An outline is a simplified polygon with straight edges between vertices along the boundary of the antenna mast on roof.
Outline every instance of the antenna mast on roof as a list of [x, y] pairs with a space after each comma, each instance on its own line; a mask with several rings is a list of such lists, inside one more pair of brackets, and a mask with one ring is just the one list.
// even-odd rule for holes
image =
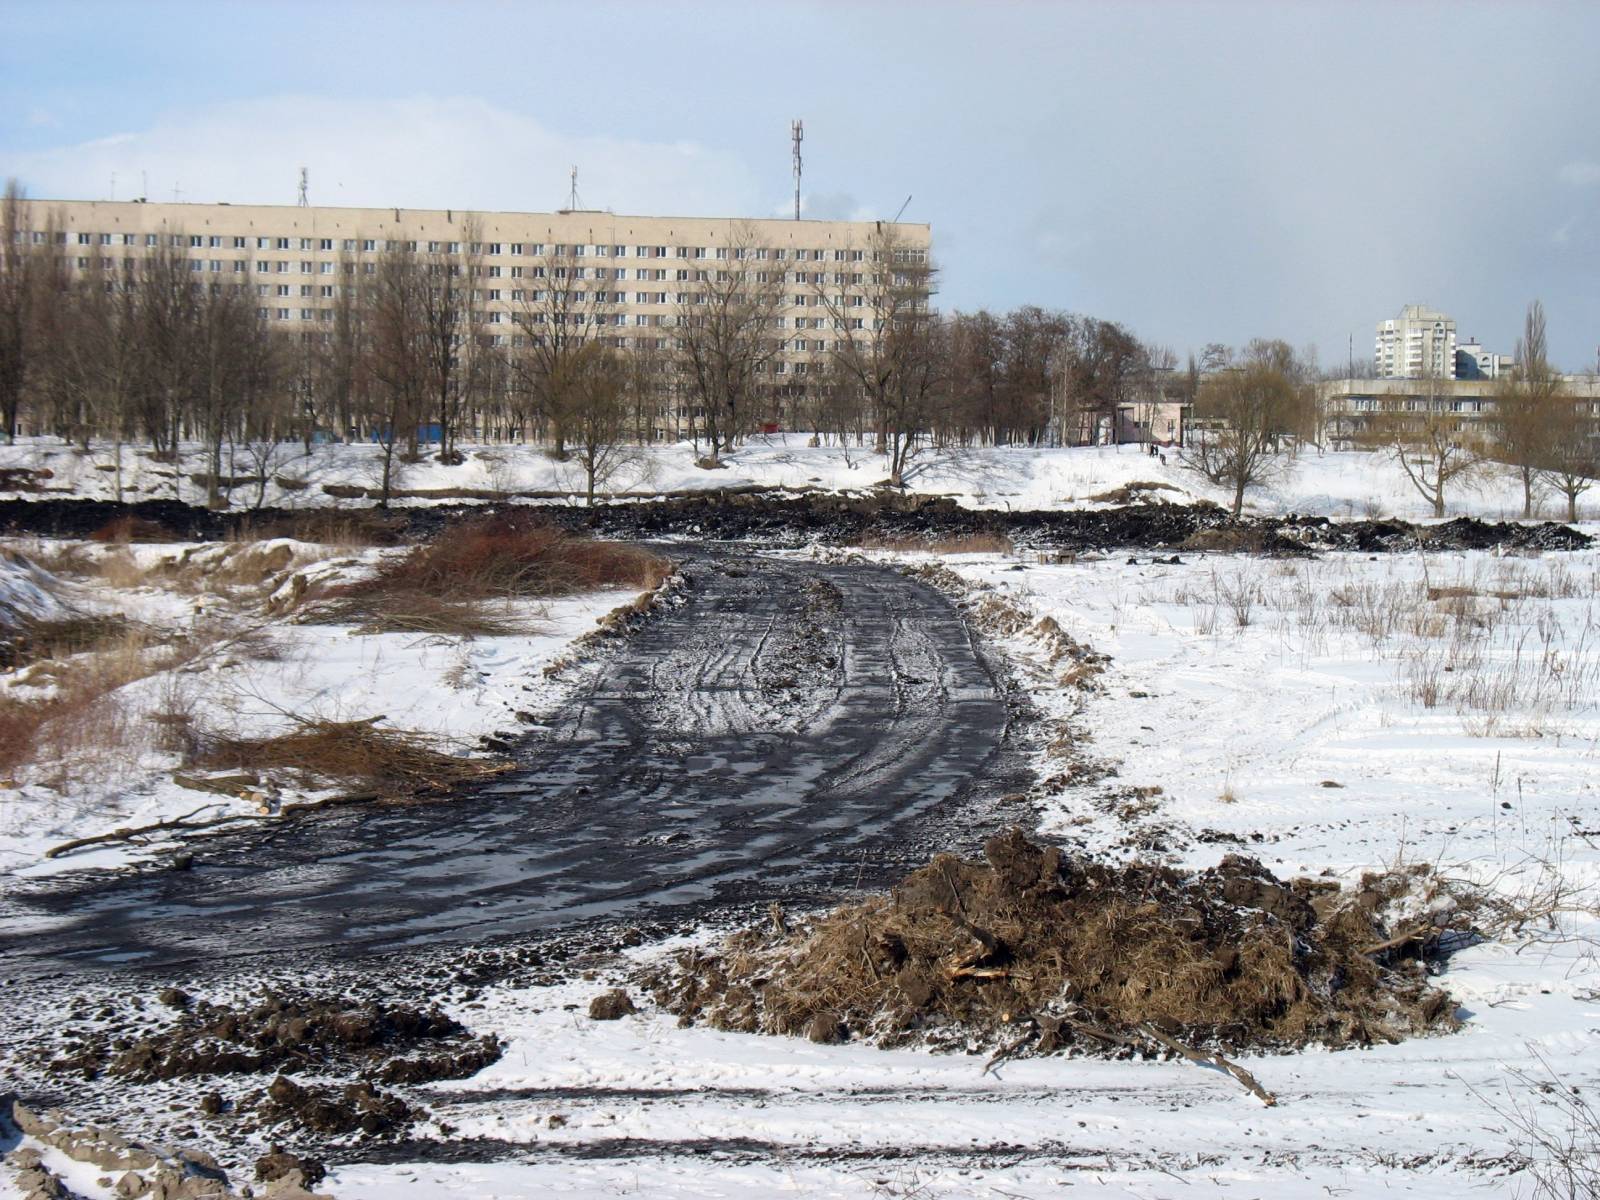
[[577, 211], [580, 207], [577, 183], [578, 173], [577, 165], [573, 165], [570, 170], [570, 193], [568, 207], [569, 211]]
[[802, 161], [801, 144], [803, 140], [803, 121], [795, 118], [792, 122], [792, 151], [794, 186], [794, 217], [797, 221], [801, 219], [801, 197]]
[[299, 172], [298, 207], [309, 207], [308, 192], [308, 169], [302, 165]]

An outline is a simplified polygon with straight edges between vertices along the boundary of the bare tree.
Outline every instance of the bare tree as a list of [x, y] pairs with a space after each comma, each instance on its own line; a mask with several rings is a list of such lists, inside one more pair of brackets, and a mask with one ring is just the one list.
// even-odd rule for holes
[[1401, 401], [1406, 407], [1393, 407], [1376, 415], [1360, 438], [1369, 447], [1389, 451], [1419, 494], [1430, 503], [1434, 518], [1445, 516], [1447, 489], [1472, 478], [1482, 469], [1486, 450], [1479, 432], [1461, 418], [1439, 394], [1438, 377], [1430, 370], [1421, 378], [1423, 395]]
[[575, 245], [550, 245], [534, 267], [511, 316], [525, 345], [513, 356], [519, 383], [532, 399], [551, 440], [554, 457], [564, 461], [568, 451], [569, 430], [581, 398], [581, 367], [595, 341], [610, 323], [620, 297], [621, 281], [601, 277], [596, 272], [613, 269], [586, 265]]
[[380, 506], [387, 507], [392, 492], [395, 453], [404, 429], [412, 440], [424, 406], [427, 357], [425, 342], [425, 293], [430, 287], [413, 244], [391, 241], [382, 252], [365, 301], [367, 331], [365, 369], [372, 382], [368, 423], [380, 447], [381, 477]]
[[867, 269], [861, 273], [838, 271], [823, 275], [823, 283], [813, 285], [813, 292], [833, 327], [832, 363], [839, 374], [856, 385], [875, 422], [879, 450], [889, 458], [889, 483], [903, 487], [906, 465], [933, 422], [935, 408], [948, 377], [949, 339], [944, 325], [929, 306], [936, 272], [925, 250], [906, 245], [893, 224], [878, 224], [860, 257]]
[[36, 258], [22, 225], [23, 192], [16, 179], [9, 179], [0, 204], [0, 318], [0, 415], [8, 443], [15, 443], [22, 400], [26, 390], [34, 341], [32, 304], [36, 289], [34, 264]]
[[629, 394], [629, 364], [625, 353], [593, 341], [574, 364], [573, 382], [576, 401], [569, 426], [569, 444], [584, 475], [587, 505], [593, 507], [597, 487], [608, 482], [638, 457], [637, 447], [630, 441], [631, 409]]
[[1548, 363], [1544, 312], [1541, 303], [1534, 300], [1526, 312], [1523, 337], [1518, 341], [1516, 370], [1497, 385], [1494, 394], [1496, 435], [1493, 451], [1496, 457], [1510, 466], [1522, 482], [1524, 501], [1523, 518], [1533, 517], [1535, 485], [1557, 454], [1557, 426], [1560, 408], [1571, 405], [1558, 374]]
[[1578, 500], [1600, 480], [1600, 415], [1595, 412], [1589, 401], [1569, 399], [1555, 407], [1551, 420], [1549, 449], [1540, 471], [1545, 481], [1564, 497], [1566, 504], [1566, 521], [1578, 521]]
[[787, 304], [786, 275], [781, 265], [760, 242], [755, 226], [743, 221], [732, 225], [726, 246], [716, 248], [717, 258], [692, 269], [693, 278], [681, 282], [674, 317], [674, 347], [681, 387], [694, 409], [693, 436], [704, 438], [712, 464], [748, 432], [781, 359], [783, 340], [778, 327]]
[[1194, 410], [1200, 424], [1183, 454], [1183, 463], [1214, 484], [1232, 488], [1232, 515], [1241, 515], [1245, 491], [1279, 475], [1288, 468], [1279, 443], [1294, 421], [1299, 397], [1296, 380], [1276, 354], [1274, 343], [1255, 343], [1240, 364], [1212, 372], [1201, 383]]

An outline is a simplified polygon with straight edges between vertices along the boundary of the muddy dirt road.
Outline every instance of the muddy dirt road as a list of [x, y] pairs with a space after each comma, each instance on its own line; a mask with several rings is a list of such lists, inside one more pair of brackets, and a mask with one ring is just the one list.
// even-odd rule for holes
[[951, 838], [950, 821], [1004, 787], [992, 777], [1010, 716], [993, 674], [955, 609], [933, 589], [886, 569], [748, 557], [693, 559], [686, 604], [659, 616], [607, 660], [552, 723], [525, 742], [518, 771], [457, 800], [384, 810], [349, 810], [288, 825], [201, 839], [193, 870], [67, 876], [12, 885], [0, 900], [0, 980], [153, 967], [157, 972], [284, 962], [287, 955], [341, 959], [378, 952], [550, 933], [587, 922], [676, 921], [716, 907], [770, 899], [801, 901], [899, 874]]

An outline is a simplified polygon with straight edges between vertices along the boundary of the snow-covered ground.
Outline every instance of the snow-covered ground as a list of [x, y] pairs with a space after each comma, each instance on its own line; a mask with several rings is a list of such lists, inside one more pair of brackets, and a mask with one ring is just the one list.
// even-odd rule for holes
[[[587, 1001], [614, 981], [578, 978], [552, 988], [490, 988], [456, 1016], [507, 1041], [505, 1057], [475, 1077], [438, 1086], [433, 1118], [501, 1150], [498, 1162], [344, 1166], [318, 1189], [345, 1198], [480, 1196], [845, 1197], [1259, 1197], [1533, 1195], [1515, 1110], [1564, 1138], [1559, 1087], [1600, 1085], [1600, 551], [1565, 554], [1326, 555], [1312, 561], [1188, 555], [1180, 565], [1116, 557], [1046, 565], [993, 555], [944, 559], [951, 570], [1112, 658], [1090, 691], [1062, 685], [1040, 639], [1026, 630], [998, 638], [1044, 714], [1071, 732], [1077, 752], [1116, 768], [1114, 776], [1046, 787], [1040, 796], [1045, 832], [1103, 854], [1144, 853], [1199, 867], [1233, 852], [1255, 855], [1276, 872], [1357, 879], [1363, 871], [1412, 862], [1483, 887], [1530, 912], [1525, 927], [1456, 952], [1439, 980], [1461, 1004], [1459, 1033], [1370, 1048], [1243, 1059], [1279, 1103], [1268, 1110], [1224, 1075], [1182, 1062], [1032, 1058], [985, 1069], [984, 1059], [687, 1029], [651, 1007], [614, 1023], [589, 1020]], [[245, 666], [236, 712], [323, 699], [351, 717], [382, 711], [412, 728], [494, 729], [506, 709], [437, 686], [444, 677], [522, 682], [543, 651], [473, 642], [467, 666], [415, 639], [367, 640], [313, 627], [292, 635], [321, 638], [307, 655]], [[405, 709], [371, 676], [436, 694]], [[1043, 775], [1063, 774], [1069, 759], [1040, 750]], [[564, 626], [553, 608], [545, 630], [589, 625], [599, 604]]]
[[[1127, 854], [1130, 834], [1172, 861], [1205, 866], [1229, 851], [1256, 855], [1280, 875], [1329, 873], [1342, 879], [1408, 861], [1477, 883], [1555, 919], [1457, 952], [1440, 979], [1462, 1006], [1460, 1033], [1364, 1049], [1248, 1058], [1244, 1064], [1280, 1102], [1268, 1110], [1223, 1075], [1185, 1063], [1051, 1058], [1009, 1062], [986, 1073], [983, 1059], [683, 1029], [655, 1010], [603, 1024], [583, 1015], [604, 980], [527, 991], [493, 990], [464, 1018], [508, 1040], [505, 1058], [473, 1079], [445, 1085], [433, 1113], [460, 1131], [509, 1145], [510, 1162], [344, 1167], [329, 1182], [337, 1196], [600, 1196], [1039, 1197], [1076, 1194], [1125, 1198], [1532, 1195], [1531, 1177], [1508, 1166], [1527, 1144], [1505, 1113], [1520, 1107], [1559, 1133], [1563, 1120], [1552, 1098], [1515, 1075], [1588, 1088], [1600, 1081], [1600, 923], [1594, 916], [1600, 874], [1600, 552], [1520, 558], [1475, 553], [1279, 561], [1220, 555], [1168, 566], [1112, 560], [1041, 566], [989, 555], [946, 560], [969, 583], [990, 587], [1113, 659], [1092, 692], [1059, 686], [1038, 639], [1026, 631], [1000, 639], [1046, 714], [1069, 725], [1090, 755], [1118, 765], [1115, 777], [1045, 792], [1044, 829], [1102, 853]], [[704, 1141], [705, 1153], [653, 1155], [649, 1144]], [[584, 1153], [614, 1139], [632, 1139], [626, 1152]], [[1041, 751], [1045, 774], [1064, 764]]]
[[[296, 574], [315, 581], [357, 578], [389, 550], [346, 550], [281, 539], [259, 543], [115, 546], [10, 540], [9, 550], [44, 560], [65, 556], [75, 564], [71, 581], [0, 557], [0, 613], [16, 607], [53, 620], [67, 613], [116, 615], [132, 622], [129, 634], [110, 650], [111, 666], [92, 655], [0, 673], [0, 697], [42, 701], [76, 672], [118, 670], [134, 677], [94, 703], [86, 720], [53, 732], [39, 758], [0, 783], [0, 876], [123, 864], [149, 847], [118, 842], [45, 861], [44, 852], [71, 839], [187, 816], [195, 821], [255, 810], [255, 803], [183, 787], [173, 779], [182, 762], [170, 732], [179, 719], [201, 729], [261, 737], [287, 731], [295, 720], [357, 720], [382, 716], [381, 728], [434, 735], [443, 749], [470, 754], [482, 736], [520, 730], [519, 713], [536, 714], [556, 703], [573, 677], [546, 677], [545, 668], [566, 656], [573, 642], [637, 593], [611, 590], [539, 602], [505, 602], [490, 611], [519, 632], [468, 639], [403, 633], [364, 633], [346, 624], [301, 624], [268, 610]], [[330, 791], [285, 790], [267, 797], [270, 807], [335, 794]]]
[[[971, 507], [1025, 509], [1093, 506], [1099, 496], [1133, 482], [1165, 483], [1164, 499], [1231, 501], [1231, 497], [1182, 467], [1175, 451], [1158, 458], [1130, 446], [1075, 449], [987, 448], [919, 451], [907, 471], [907, 487], [921, 494], [950, 496]], [[644, 446], [601, 487], [602, 493], [644, 496], [754, 485], [856, 492], [875, 487], [888, 475], [884, 459], [866, 447], [808, 446], [808, 435], [796, 433], [755, 437], [724, 458], [721, 469], [702, 469], [691, 443]], [[1289, 462], [1282, 478], [1246, 494], [1248, 509], [1263, 513], [1301, 513], [1349, 519], [1368, 517], [1429, 518], [1432, 511], [1389, 456], [1361, 451], [1320, 454], [1310, 449]], [[500, 444], [462, 447], [466, 462], [448, 467], [432, 459], [397, 466], [396, 489], [423, 494], [396, 503], [433, 504], [453, 493], [574, 493], [581, 502], [583, 476], [575, 462], [557, 463], [538, 446]], [[314, 445], [309, 456], [293, 444], [278, 446], [263, 496], [266, 504], [292, 508], [351, 502], [330, 496], [323, 486], [377, 488], [380, 450], [369, 444]], [[0, 467], [35, 470], [40, 491], [0, 491], [0, 498], [61, 496], [115, 499], [118, 475], [112, 446], [97, 444], [87, 456], [53, 438], [33, 438], [0, 448]], [[188, 446], [178, 466], [156, 462], [147, 449], [124, 447], [121, 476], [124, 499], [172, 499], [204, 504], [206, 490], [191, 477], [209, 470], [203, 448]], [[1513, 519], [1523, 512], [1520, 484], [1499, 468], [1447, 493], [1449, 514]], [[250, 508], [258, 497], [254, 484], [242, 484], [231, 492], [234, 509]], [[240, 453], [222, 473], [240, 479], [258, 473], [252, 461]], [[1600, 490], [1583, 498], [1579, 516], [1592, 521], [1600, 511]], [[1541, 504], [1543, 516], [1564, 517], [1564, 501], [1547, 495]]]

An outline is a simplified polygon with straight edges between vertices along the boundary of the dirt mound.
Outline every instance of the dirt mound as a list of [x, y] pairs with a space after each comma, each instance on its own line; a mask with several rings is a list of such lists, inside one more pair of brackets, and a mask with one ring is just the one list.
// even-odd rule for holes
[[1118, 866], [1067, 858], [1059, 849], [1033, 844], [1015, 829], [986, 843], [984, 864], [941, 855], [884, 896], [834, 911], [794, 929], [775, 911], [772, 928], [739, 932], [716, 952], [687, 951], [646, 981], [659, 1004], [685, 1018], [728, 1030], [804, 1036], [826, 1041], [854, 1035], [887, 1045], [917, 1042], [954, 1050], [996, 1047], [1045, 1053], [1068, 1047], [1120, 1053], [1169, 1038], [1194, 1046], [1230, 1050], [1361, 1044], [1454, 1027], [1454, 1005], [1414, 959], [1391, 962], [1381, 894], [1366, 890], [1350, 898], [1328, 881], [1279, 880], [1253, 859], [1234, 857], [1196, 876], [1149, 864]]
[[[88, 1034], [72, 1054], [50, 1063], [51, 1069], [90, 1076], [105, 1074], [138, 1082], [207, 1076], [254, 1074], [291, 1069], [315, 1062], [323, 1072], [336, 1063], [390, 1083], [468, 1076], [499, 1057], [500, 1047], [495, 1038], [476, 1039], [443, 1012], [333, 996], [267, 996], [251, 1007], [192, 1000], [180, 990], [166, 989], [159, 1002], [180, 1012], [174, 1023], [135, 1039], [102, 1031]], [[426, 1045], [439, 1053], [409, 1058], [408, 1053]]]
[[[677, 537], [761, 542], [773, 546], [989, 543], [1008, 541], [1021, 550], [1064, 551], [1177, 548], [1201, 531], [1219, 529], [1254, 531], [1247, 540], [1269, 553], [1304, 553], [1310, 549], [1357, 550], [1370, 553], [1415, 550], [1420, 540], [1434, 549], [1469, 549], [1502, 546], [1531, 549], [1584, 549], [1592, 539], [1568, 526], [1484, 522], [1468, 517], [1426, 527], [1399, 521], [1334, 522], [1322, 517], [1293, 516], [1232, 520], [1224, 509], [1203, 500], [1191, 503], [1142, 502], [1095, 510], [1002, 511], [965, 509], [950, 499], [893, 493], [862, 496], [777, 494], [770, 490], [728, 488], [697, 495], [619, 502], [587, 509], [563, 504], [537, 505], [538, 518], [570, 532], [637, 540]], [[529, 511], [525, 504], [416, 506], [381, 514], [369, 504], [335, 509], [351, 518], [349, 525], [289, 510], [267, 509], [245, 514], [218, 513], [172, 501], [143, 501], [125, 506], [104, 501], [0, 499], [0, 532], [85, 538], [118, 518], [131, 517], [158, 527], [168, 540], [220, 540], [255, 529], [289, 531], [296, 537], [313, 537], [320, 522], [328, 527], [322, 536], [341, 541], [403, 542], [424, 539], [495, 514]], [[1130, 484], [1129, 498], [1143, 500], [1158, 493]]]
[[1088, 497], [1090, 502], [1122, 505], [1146, 502], [1158, 498], [1156, 494], [1162, 492], [1180, 493], [1181, 489], [1176, 486], [1165, 482], [1144, 480], [1135, 480]]

